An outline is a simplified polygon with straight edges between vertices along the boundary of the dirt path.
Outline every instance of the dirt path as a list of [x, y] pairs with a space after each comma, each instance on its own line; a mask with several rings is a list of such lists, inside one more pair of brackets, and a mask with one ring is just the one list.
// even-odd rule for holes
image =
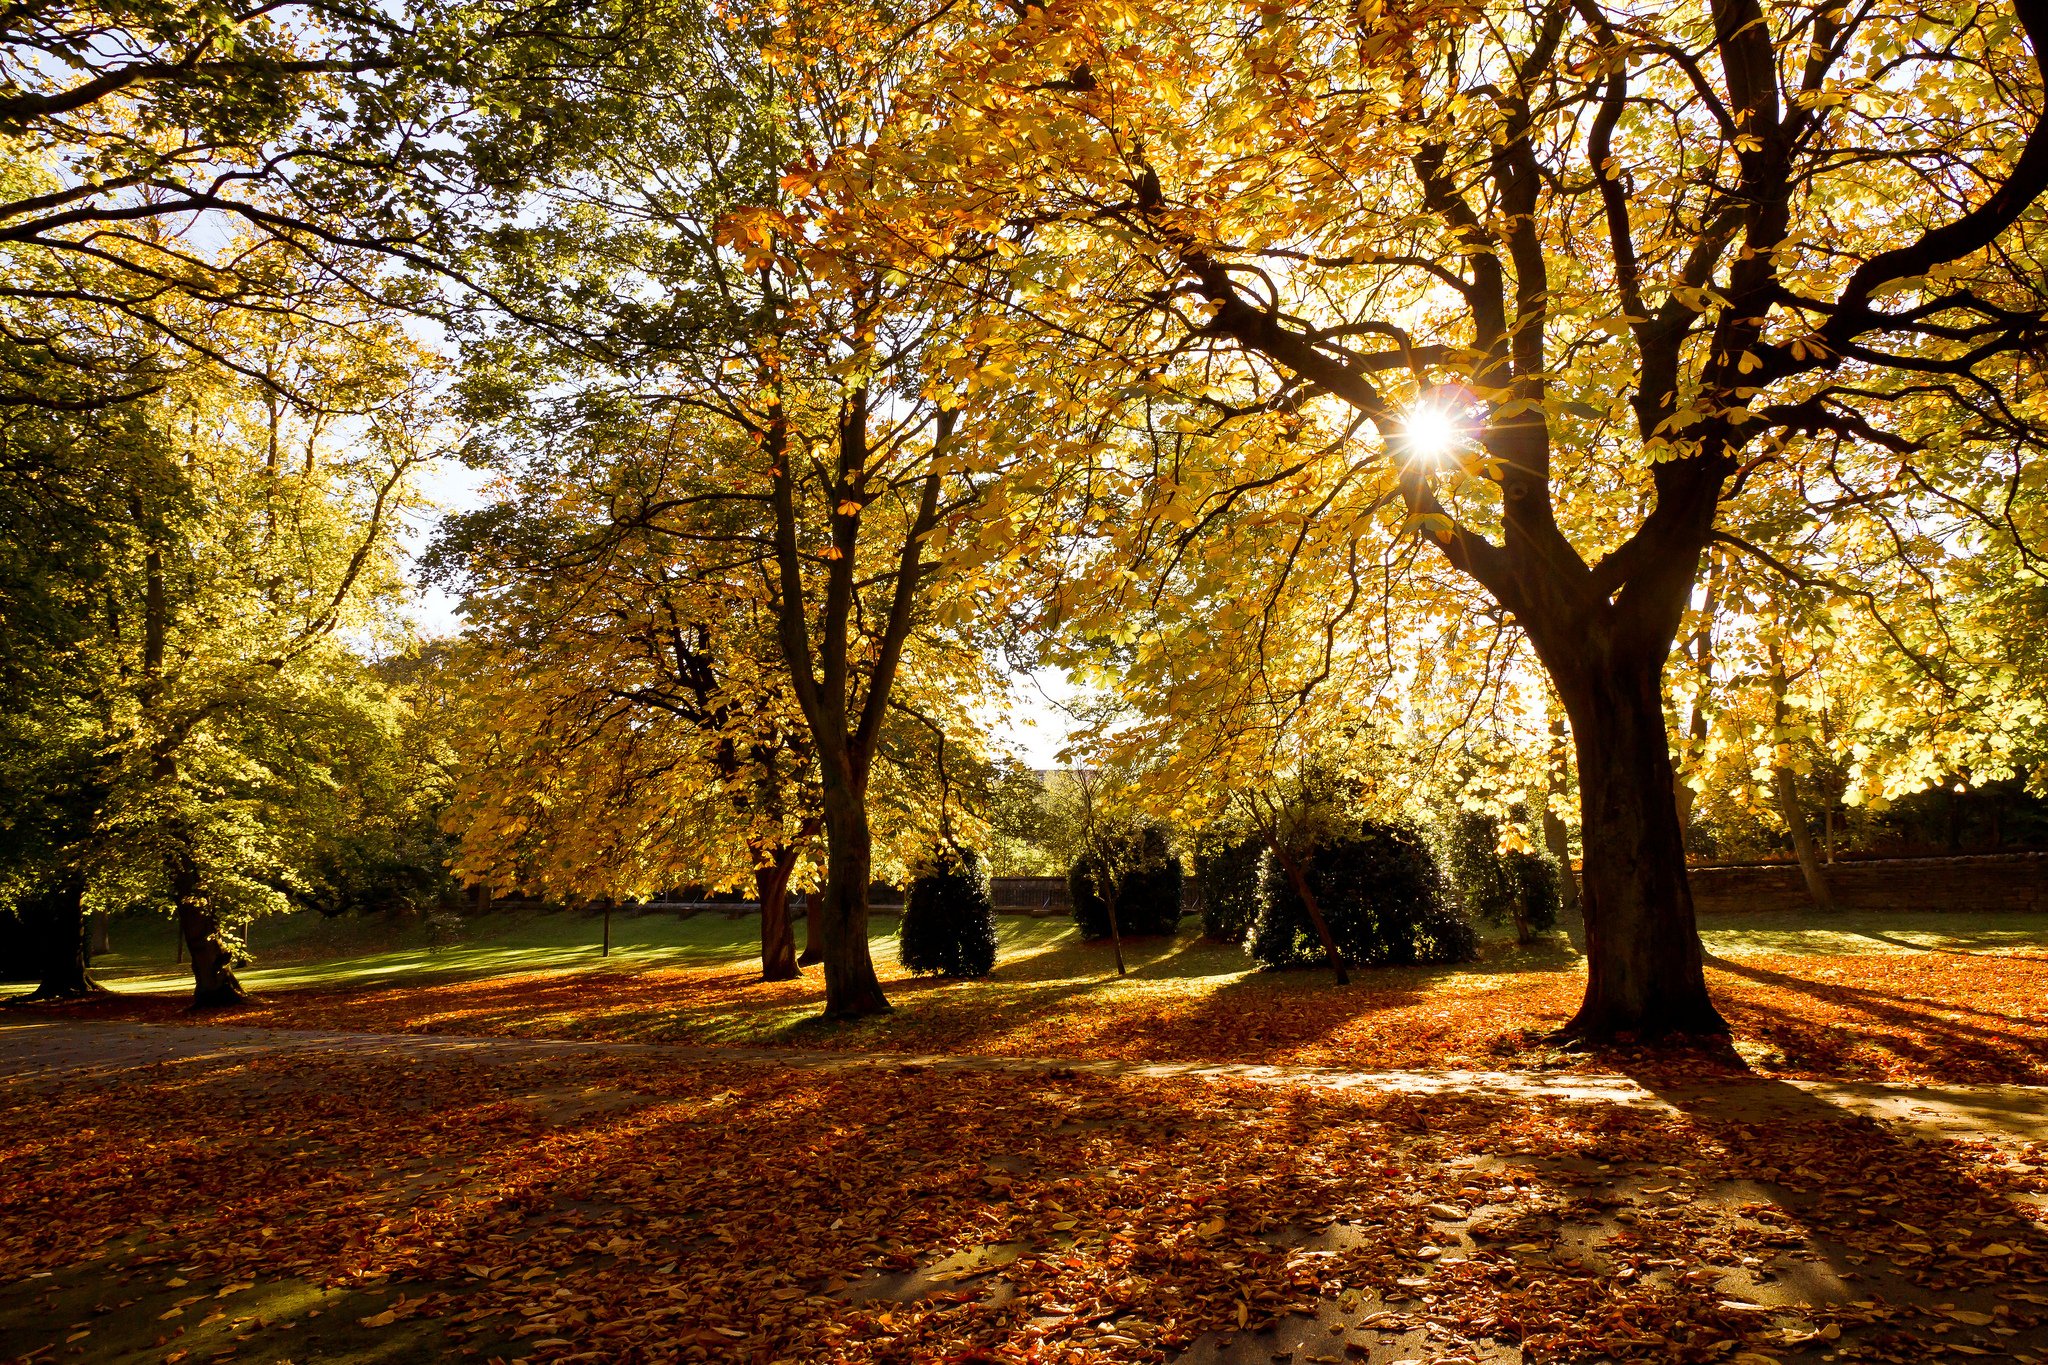
[[1198, 1081], [1218, 1080], [1348, 1091], [1538, 1099], [1708, 1113], [1727, 1119], [1821, 1119], [1858, 1113], [1928, 1137], [1978, 1136], [2017, 1141], [2048, 1142], [2048, 1087], [2009, 1085], [1922, 1086], [1890, 1083], [1721, 1079], [1672, 1084], [1659, 1078], [1495, 1071], [1366, 1071], [1256, 1064], [1150, 1063], [1119, 1061], [728, 1048], [669, 1044], [626, 1044], [440, 1035], [363, 1033], [224, 1026], [158, 1025], [0, 1016], [0, 1079], [36, 1077], [64, 1072], [115, 1073], [139, 1068], [230, 1063], [245, 1057], [296, 1052], [398, 1054], [424, 1059], [507, 1060], [585, 1055], [655, 1056], [681, 1063], [747, 1063], [812, 1071], [915, 1070], [1071, 1075]]

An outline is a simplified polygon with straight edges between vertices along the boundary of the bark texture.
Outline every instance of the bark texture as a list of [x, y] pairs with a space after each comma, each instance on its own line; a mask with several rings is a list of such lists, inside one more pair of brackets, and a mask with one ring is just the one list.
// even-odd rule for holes
[[769, 981], [793, 979], [800, 976], [793, 925], [788, 902], [788, 886], [797, 861], [795, 849], [777, 847], [766, 863], [758, 863], [754, 873], [761, 920], [762, 980]]
[[827, 993], [826, 1019], [846, 1019], [887, 1012], [891, 1009], [874, 969], [868, 942], [868, 888], [871, 876], [871, 834], [864, 795], [827, 779], [824, 803], [827, 838], [827, 877], [821, 904], [812, 914], [811, 941], [819, 946]]
[[203, 894], [197, 868], [187, 857], [174, 863], [172, 877], [176, 916], [182, 941], [192, 965], [194, 988], [192, 1008], [196, 1010], [232, 1007], [248, 1002], [249, 996], [234, 972], [236, 950], [226, 937], [216, 912]]
[[1728, 1029], [1708, 995], [1673, 788], [1673, 769], [1664, 721], [1660, 657], [1611, 668], [1583, 668], [1560, 680], [1576, 740], [1584, 850], [1581, 898], [1587, 937], [1588, 979], [1585, 1000], [1563, 1032], [1581, 1039], [1725, 1033]]

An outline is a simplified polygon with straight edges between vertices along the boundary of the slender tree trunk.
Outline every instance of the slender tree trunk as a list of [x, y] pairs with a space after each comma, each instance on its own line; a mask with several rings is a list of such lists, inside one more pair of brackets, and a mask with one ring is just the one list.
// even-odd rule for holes
[[1126, 975], [1126, 965], [1122, 954], [1117, 892], [1113, 883], [1105, 874], [1105, 884], [1102, 894], [1110, 926], [1115, 964], [1119, 977]]
[[1547, 849], [1559, 868], [1561, 906], [1565, 913], [1575, 915], [1581, 912], [1578, 878], [1572, 866], [1569, 829], [1553, 809], [1556, 798], [1565, 794], [1566, 730], [1562, 716], [1553, 716], [1550, 723], [1551, 746], [1548, 797], [1544, 806], [1542, 825]]
[[248, 996], [233, 970], [234, 952], [225, 939], [218, 917], [203, 895], [197, 868], [188, 855], [174, 858], [171, 871], [175, 911], [183, 945], [190, 953], [194, 982], [193, 1010], [236, 1006], [247, 1002]]
[[1833, 899], [1800, 796], [1796, 775], [1788, 766], [1779, 765], [1772, 768], [1772, 789], [1781, 817], [1788, 827], [1807, 891], [1816, 909], [1830, 913], [1838, 908]]
[[110, 917], [105, 911], [96, 911], [90, 915], [90, 929], [89, 958], [112, 952], [110, 941]]
[[1349, 985], [1348, 970], [1316, 897], [1310, 887], [1300, 862], [1275, 839], [1268, 837], [1268, 845], [1285, 872], [1301, 901], [1324, 948], [1338, 985]]
[[1583, 832], [1583, 904], [1589, 974], [1584, 1002], [1563, 1033], [1595, 1041], [1624, 1033], [1650, 1038], [1677, 1033], [1726, 1033], [1727, 1027], [1709, 999], [1673, 791], [1673, 768], [1664, 714], [1660, 658], [1632, 659], [1612, 649], [1585, 649], [1574, 667], [1560, 667], [1554, 651], [1546, 659], [1566, 706], [1576, 746]]
[[788, 886], [798, 859], [796, 849], [777, 845], [767, 862], [758, 862], [754, 872], [761, 918], [761, 944], [762, 980], [767, 981], [794, 979], [801, 975], [796, 954], [795, 939], [788, 901]]
[[[1836, 908], [1811, 833], [1795, 773], [1788, 765], [1781, 762], [1773, 765], [1771, 772], [1772, 790], [1780, 815], [1787, 827], [1809, 896], [1818, 910], [1832, 911]], [[1777, 647], [1773, 645], [1770, 652], [1772, 667], [1771, 682], [1774, 698], [1774, 740], [1782, 740], [1787, 719], [1786, 695], [1789, 684]]]
[[868, 942], [868, 892], [871, 876], [871, 832], [863, 793], [827, 773], [823, 797], [827, 842], [826, 882], [821, 904], [811, 914], [811, 942], [820, 946], [826, 986], [825, 1018], [846, 1019], [887, 1012], [891, 1009], [874, 969]]
[[33, 992], [19, 1000], [23, 1003], [80, 999], [103, 990], [89, 975], [89, 930], [82, 904], [84, 883], [82, 875], [67, 872], [60, 883], [24, 904], [21, 916], [36, 958], [39, 984]]
[[608, 958], [611, 941], [611, 925], [612, 903], [608, 896], [603, 903], [602, 912], [603, 920], [601, 957]]
[[1707, 708], [1715, 664], [1713, 637], [1714, 617], [1718, 604], [1720, 578], [1718, 557], [1709, 554], [1706, 566], [1702, 617], [1692, 656], [1695, 676], [1688, 723], [1683, 744], [1683, 763], [1674, 775], [1674, 792], [1681, 835], [1689, 841], [1692, 813], [1697, 793], [1685, 779], [1685, 770], [1698, 763], [1704, 752], [1709, 730]]

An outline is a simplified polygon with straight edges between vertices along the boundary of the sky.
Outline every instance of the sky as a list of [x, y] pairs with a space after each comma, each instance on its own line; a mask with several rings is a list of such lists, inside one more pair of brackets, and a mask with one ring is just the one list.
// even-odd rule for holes
[[[1061, 669], [1041, 669], [1026, 673], [1012, 673], [1010, 704], [982, 718], [995, 744], [1014, 753], [1029, 767], [1045, 769], [1063, 766], [1056, 757], [1075, 727], [1070, 709], [1082, 692]], [[488, 500], [489, 472], [470, 469], [453, 460], [441, 460], [430, 466], [419, 487], [429, 506], [412, 516], [404, 541], [408, 555], [415, 557], [429, 544], [445, 516], [482, 507]], [[457, 635], [462, 630], [458, 598], [413, 577], [410, 611], [415, 629], [423, 638]]]

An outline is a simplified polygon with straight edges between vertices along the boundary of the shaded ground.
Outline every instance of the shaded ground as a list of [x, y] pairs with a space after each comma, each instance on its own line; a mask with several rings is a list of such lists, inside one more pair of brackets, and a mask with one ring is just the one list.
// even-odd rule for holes
[[[814, 1022], [823, 991], [815, 971], [799, 982], [760, 984], [749, 956], [754, 920], [618, 917], [613, 959], [595, 959], [592, 919], [561, 914], [478, 921], [463, 944], [361, 942], [378, 927], [359, 923], [259, 926], [267, 966], [249, 975], [265, 999], [235, 1022], [296, 1027], [1174, 1061], [1291, 1063], [1355, 1068], [1637, 1066], [1644, 1058], [1560, 1056], [1542, 1040], [1574, 1010], [1582, 990], [1581, 960], [1561, 941], [1536, 951], [1489, 943], [1485, 961], [1454, 968], [1372, 969], [1340, 991], [1321, 972], [1259, 973], [1235, 947], [1204, 942], [1195, 932], [1131, 945], [1132, 976], [1115, 979], [1104, 947], [1078, 942], [1066, 921], [1006, 919], [997, 973], [973, 984], [904, 979], [886, 932], [872, 945], [898, 1010], [887, 1019], [828, 1029]], [[1899, 915], [1726, 917], [1707, 932], [1712, 985], [1735, 1032], [1738, 1055], [1664, 1059], [1683, 1072], [1751, 1070], [1788, 1078], [2048, 1083], [2048, 916]], [[171, 1021], [182, 1017], [183, 992], [175, 975], [114, 976], [124, 995], [82, 1007], [90, 1015]], [[357, 943], [320, 942], [354, 933]]]
[[1528, 1078], [1519, 1092], [1492, 1094], [969, 1067], [713, 1063], [667, 1050], [373, 1038], [334, 1040], [194, 1029], [0, 1022], [0, 1356], [123, 1362], [492, 1360], [1143, 1361], [1577, 1360], [1730, 1361], [2037, 1359], [2048, 1346], [2048, 1146], [2019, 1137], [1926, 1138], [1836, 1107], [1823, 1088], [1745, 1081], [1758, 1105], [1651, 1081], [1663, 1104], [1611, 1103], [1595, 1078]]

